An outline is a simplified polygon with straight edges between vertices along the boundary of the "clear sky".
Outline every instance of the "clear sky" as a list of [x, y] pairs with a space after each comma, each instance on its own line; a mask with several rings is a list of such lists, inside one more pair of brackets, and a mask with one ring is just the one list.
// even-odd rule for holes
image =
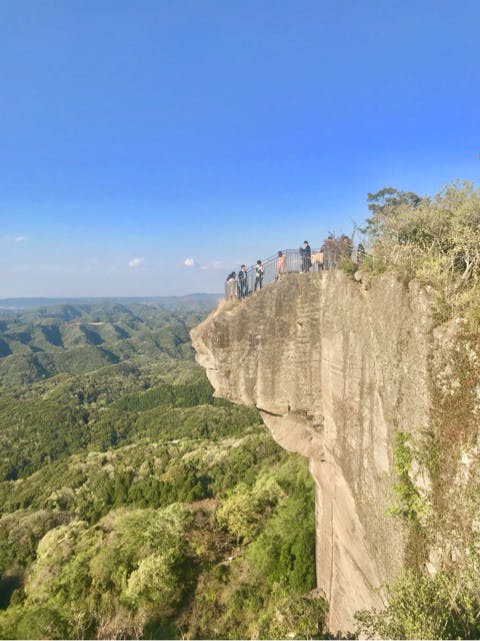
[[226, 274], [242, 262], [251, 263], [287, 247], [298, 247], [305, 238], [316, 247], [328, 231], [347, 232], [366, 215], [366, 193], [389, 185], [423, 194], [437, 192], [445, 183], [458, 178], [477, 181], [480, 169], [480, 0], [0, 0], [0, 296], [85, 296], [156, 295], [222, 291]]

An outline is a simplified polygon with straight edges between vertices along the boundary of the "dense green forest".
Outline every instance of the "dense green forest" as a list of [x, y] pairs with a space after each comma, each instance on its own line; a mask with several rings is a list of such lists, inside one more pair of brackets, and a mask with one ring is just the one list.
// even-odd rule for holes
[[188, 332], [206, 313], [198, 304], [174, 309], [134, 304], [68, 304], [0, 315], [0, 638], [301, 638], [321, 636], [326, 604], [315, 595], [313, 485], [304, 459], [281, 450], [268, 435], [255, 409], [237, 406], [215, 398], [202, 370], [195, 364]]

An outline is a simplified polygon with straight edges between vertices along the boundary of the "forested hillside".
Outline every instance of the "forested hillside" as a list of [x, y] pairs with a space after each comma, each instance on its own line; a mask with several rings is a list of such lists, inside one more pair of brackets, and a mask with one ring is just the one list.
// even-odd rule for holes
[[304, 637], [321, 635], [325, 605], [314, 593], [314, 502], [312, 482], [304, 460], [280, 449], [266, 432], [255, 410], [214, 399], [208, 382], [194, 361], [188, 330], [202, 318], [202, 311], [158, 309], [152, 306], [107, 303], [58, 306], [0, 316], [0, 607], [0, 637], [7, 638], [186, 638]]
[[58, 373], [81, 374], [123, 361], [142, 366], [160, 360], [191, 357], [192, 353], [189, 341], [188, 331], [202, 316], [202, 312], [161, 310], [151, 306], [138, 304], [129, 306], [113, 303], [100, 305], [88, 304], [53, 306], [16, 314], [0, 314], [0, 385], [5, 389], [47, 378]]

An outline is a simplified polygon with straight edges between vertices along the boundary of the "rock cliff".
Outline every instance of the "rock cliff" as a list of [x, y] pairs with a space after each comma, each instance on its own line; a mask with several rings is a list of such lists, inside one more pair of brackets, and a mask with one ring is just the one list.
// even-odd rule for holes
[[403, 565], [407, 535], [399, 521], [385, 515], [394, 498], [393, 449], [397, 429], [414, 434], [430, 424], [432, 399], [432, 362], [434, 350], [433, 292], [413, 281], [407, 286], [391, 274], [380, 275], [369, 282], [356, 282], [339, 271], [289, 275], [250, 298], [237, 304], [225, 302], [191, 333], [198, 362], [204, 367], [217, 395], [242, 404], [256, 405], [275, 440], [286, 449], [307, 456], [316, 487], [316, 566], [318, 587], [329, 601], [329, 629], [345, 633], [354, 628], [353, 616], [356, 610], [383, 606], [385, 597], [380, 586], [392, 580]]

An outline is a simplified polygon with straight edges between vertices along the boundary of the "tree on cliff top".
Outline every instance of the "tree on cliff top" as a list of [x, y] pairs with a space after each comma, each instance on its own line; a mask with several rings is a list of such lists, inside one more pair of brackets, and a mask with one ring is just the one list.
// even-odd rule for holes
[[388, 233], [389, 224], [399, 213], [403, 206], [413, 210], [421, 204], [422, 198], [412, 192], [399, 191], [391, 187], [386, 187], [376, 192], [367, 194], [368, 209], [372, 212], [372, 216], [366, 219], [365, 224], [361, 231], [375, 238], [379, 238], [386, 232]]
[[480, 191], [468, 182], [457, 182], [446, 186], [433, 197], [420, 197], [412, 192], [402, 192], [389, 187], [368, 195], [368, 205], [372, 214], [362, 231], [366, 233], [373, 255], [369, 265], [377, 271], [392, 267], [400, 269], [407, 278], [416, 278], [432, 286], [439, 292], [450, 311], [464, 313], [477, 323], [480, 323], [480, 306], [475, 301], [479, 300], [480, 284]]

